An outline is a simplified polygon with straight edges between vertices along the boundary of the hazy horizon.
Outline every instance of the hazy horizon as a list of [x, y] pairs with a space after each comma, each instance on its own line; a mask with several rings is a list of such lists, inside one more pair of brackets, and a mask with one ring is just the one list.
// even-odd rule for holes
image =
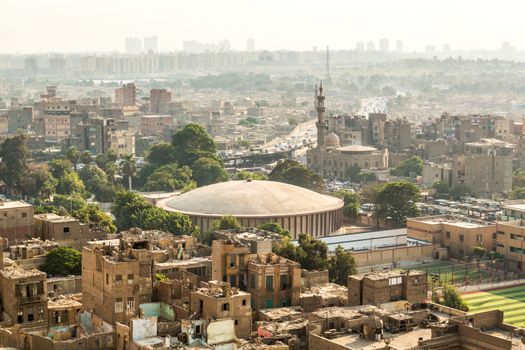
[[522, 20], [525, 4], [518, 1], [505, 1], [497, 4], [469, 0], [461, 1], [418, 1], [414, 0], [390, 1], [384, 0], [358, 1], [345, 1], [327, 0], [323, 1], [275, 0], [258, 1], [250, 0], [195, 0], [190, 2], [121, 0], [68, 1], [64, 0], [4, 0], [0, 6], [4, 14], [1, 53], [68, 52], [96, 52], [123, 51], [125, 37], [158, 36], [159, 51], [181, 50], [183, 41], [215, 42], [226, 39], [231, 40], [233, 50], [245, 50], [247, 38], [255, 38], [256, 49], [270, 49], [311, 50], [314, 45], [321, 49], [328, 45], [333, 49], [354, 49], [356, 41], [373, 41], [377, 49], [379, 38], [390, 39], [390, 50], [394, 49], [396, 40], [403, 40], [405, 51], [421, 51], [429, 44], [439, 49], [447, 43], [455, 50], [487, 49], [492, 50], [500, 48], [502, 42], [508, 41], [519, 50], [525, 48]]

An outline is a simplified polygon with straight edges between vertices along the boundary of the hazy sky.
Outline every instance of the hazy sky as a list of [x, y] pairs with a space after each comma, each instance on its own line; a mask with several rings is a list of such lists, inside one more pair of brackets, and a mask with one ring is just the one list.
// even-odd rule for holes
[[525, 1], [491, 0], [342, 0], [63, 0], [0, 0], [0, 52], [16, 52], [124, 51], [124, 37], [158, 35], [160, 50], [181, 49], [183, 40], [213, 42], [228, 38], [234, 49], [245, 50], [247, 38], [255, 38], [256, 48], [309, 50], [314, 46], [321, 48], [328, 45], [335, 49], [354, 49], [356, 41], [375, 41], [385, 37], [391, 40], [391, 49], [397, 39], [404, 40], [405, 50], [421, 50], [427, 45], [441, 46], [448, 42], [454, 49], [465, 48], [498, 49], [503, 41], [508, 41], [520, 49], [525, 48]]

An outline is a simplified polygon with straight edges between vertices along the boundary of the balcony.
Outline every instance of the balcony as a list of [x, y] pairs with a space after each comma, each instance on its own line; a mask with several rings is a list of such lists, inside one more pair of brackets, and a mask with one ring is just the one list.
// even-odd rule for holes
[[19, 297], [19, 300], [20, 304], [26, 304], [31, 303], [38, 302], [42, 300], [43, 295], [38, 295], [34, 296], [23, 296]]

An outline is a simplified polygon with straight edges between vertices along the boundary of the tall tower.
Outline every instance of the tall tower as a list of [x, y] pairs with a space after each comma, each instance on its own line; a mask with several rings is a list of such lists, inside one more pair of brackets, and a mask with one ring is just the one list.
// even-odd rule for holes
[[318, 120], [316, 124], [317, 130], [317, 148], [323, 150], [325, 149], [325, 136], [327, 127], [324, 115], [326, 109], [324, 105], [325, 96], [323, 94], [323, 85], [321, 81], [318, 91], [318, 95], [316, 90], [316, 108], [318, 116]]
[[327, 46], [326, 51], [326, 80], [329, 84], [331, 83], [330, 66], [330, 59], [329, 46]]

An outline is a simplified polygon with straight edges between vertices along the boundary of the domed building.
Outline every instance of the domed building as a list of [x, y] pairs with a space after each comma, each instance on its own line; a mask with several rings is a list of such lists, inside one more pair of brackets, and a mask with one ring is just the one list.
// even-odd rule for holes
[[156, 204], [163, 209], [188, 215], [194, 224], [198, 225], [202, 230], [213, 229], [214, 221], [226, 215], [233, 215], [243, 227], [256, 227], [270, 221], [278, 223], [285, 229], [291, 232], [296, 239], [299, 233], [309, 233], [315, 236], [326, 236], [342, 227], [343, 212], [342, 214], [343, 201], [338, 198], [321, 194], [304, 188], [284, 183], [269, 181], [245, 180], [224, 182], [198, 188], [180, 195], [170, 197], [160, 201]]
[[326, 136], [325, 145], [328, 148], [339, 148], [340, 146], [340, 142], [339, 138], [336, 133], [331, 132]]

